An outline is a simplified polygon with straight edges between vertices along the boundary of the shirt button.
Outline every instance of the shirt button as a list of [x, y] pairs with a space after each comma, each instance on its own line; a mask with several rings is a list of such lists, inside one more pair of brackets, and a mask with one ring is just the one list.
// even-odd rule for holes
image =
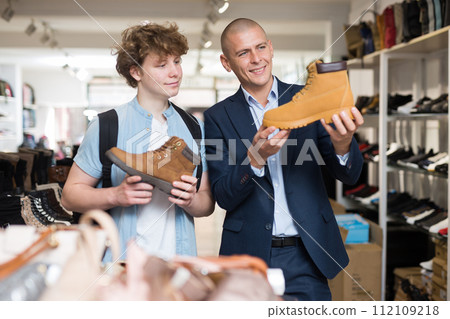
[[151, 113], [146, 114], [150, 117], [151, 117]]
[[271, 230], [272, 228], [272, 224], [268, 223], [265, 225], [265, 229], [267, 230]]
[[277, 160], [274, 158], [272, 158], [271, 161], [274, 162]]
[[147, 128], [145, 129], [148, 131], [151, 129]]
[[274, 187], [278, 187], [278, 183], [273, 184], [276, 186]]

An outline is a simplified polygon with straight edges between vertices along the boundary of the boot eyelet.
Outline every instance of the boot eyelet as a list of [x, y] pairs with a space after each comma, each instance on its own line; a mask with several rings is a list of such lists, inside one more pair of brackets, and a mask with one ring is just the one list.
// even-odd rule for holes
[[168, 154], [166, 153], [164, 153], [164, 158], [167, 158], [168, 156]]
[[157, 158], [157, 159], [161, 159], [162, 158], [159, 154]]
[[177, 149], [177, 147], [174, 147], [175, 152]]
[[177, 146], [181, 146], [181, 142], [180, 141], [176, 142], [175, 146], [176, 145]]

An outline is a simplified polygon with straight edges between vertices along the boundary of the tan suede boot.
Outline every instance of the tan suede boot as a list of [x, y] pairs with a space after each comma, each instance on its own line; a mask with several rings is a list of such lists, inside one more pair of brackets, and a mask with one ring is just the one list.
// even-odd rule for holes
[[267, 127], [272, 126], [282, 129], [291, 129], [305, 126], [318, 120], [324, 118], [327, 123], [332, 123], [332, 114], [338, 114], [343, 111], [347, 112], [348, 116], [353, 119], [353, 116], [350, 110], [354, 105], [354, 101], [352, 92], [349, 83], [346, 70], [346, 62], [323, 63], [320, 61], [316, 61], [308, 65], [308, 77], [305, 86], [293, 97], [291, 101], [275, 109], [267, 111], [264, 116], [263, 125]]
[[159, 149], [140, 154], [136, 154], [128, 153], [116, 147], [112, 148], [106, 152], [106, 156], [116, 165], [131, 176], [137, 175], [142, 177], [142, 181], [154, 185], [169, 195], [173, 187], [172, 182], [181, 180], [181, 175], [192, 175], [194, 170], [200, 159], [198, 155], [194, 154], [190, 148], [186, 144], [183, 139], [173, 136], [162, 146]]

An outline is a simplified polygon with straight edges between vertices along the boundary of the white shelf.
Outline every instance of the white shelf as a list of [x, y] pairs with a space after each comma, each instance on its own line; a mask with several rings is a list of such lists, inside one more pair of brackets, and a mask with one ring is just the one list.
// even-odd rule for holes
[[10, 97], [0, 96], [0, 108], [2, 109], [6, 116], [0, 118], [0, 130], [4, 130], [7, 129], [9, 135], [3, 136], [0, 135], [0, 151], [17, 151], [17, 147], [21, 144], [23, 138], [22, 135], [22, 121], [23, 123], [22, 114], [22, 81], [20, 67], [15, 64], [4, 64], [0, 63], [0, 74], [2, 75], [2, 79], [8, 82], [12, 89], [16, 97]]
[[395, 45], [389, 49], [385, 49], [373, 52], [373, 53], [363, 56], [363, 58], [352, 59], [347, 61], [347, 66], [354, 68], [354, 67], [371, 68], [378, 67], [380, 64], [380, 59], [381, 55], [387, 53], [391, 55], [393, 59], [403, 59], [409, 55], [414, 54], [424, 55], [439, 51], [448, 49], [448, 31], [450, 30], [450, 26], [446, 27], [413, 39], [407, 43], [402, 43]]
[[15, 106], [17, 99], [14, 97], [12, 97], [0, 96], [0, 104], [3, 106], [7, 105], [11, 105]]
[[[379, 106], [379, 114], [364, 115], [365, 125], [378, 128], [379, 159], [378, 166], [378, 173], [380, 196], [378, 207], [379, 211], [379, 224], [383, 231], [382, 276], [382, 296], [384, 299], [386, 286], [386, 268], [387, 226], [388, 218], [387, 213], [387, 191], [388, 193], [387, 176], [388, 170], [407, 170], [416, 173], [428, 174], [419, 170], [412, 170], [405, 167], [395, 167], [388, 165], [386, 153], [387, 148], [388, 128], [387, 122], [395, 120], [444, 120], [448, 122], [448, 125], [444, 125], [449, 131], [439, 133], [448, 135], [449, 144], [447, 147], [450, 151], [450, 117], [446, 114], [423, 113], [421, 114], [396, 114], [388, 115], [388, 77], [393, 62], [399, 62], [410, 59], [416, 60], [420, 63], [415, 64], [418, 69], [416, 73], [417, 78], [415, 82], [419, 88], [424, 84], [421, 78], [422, 72], [422, 61], [428, 57], [436, 56], [436, 53], [445, 53], [448, 67], [447, 74], [447, 92], [450, 92], [450, 54], [448, 49], [450, 33], [450, 26], [444, 28], [414, 39], [407, 43], [403, 43], [396, 45], [389, 49], [380, 50], [365, 56], [361, 59], [355, 59], [347, 61], [348, 68], [369, 68], [373, 69], [379, 82], [378, 86], [380, 99]], [[435, 176], [447, 178], [447, 192], [448, 206], [450, 203], [450, 179], [441, 174]], [[447, 264], [450, 264], [450, 247], [449, 245]], [[448, 277], [447, 287], [450, 287], [450, 277]], [[447, 300], [450, 300], [450, 295], [447, 289]]]

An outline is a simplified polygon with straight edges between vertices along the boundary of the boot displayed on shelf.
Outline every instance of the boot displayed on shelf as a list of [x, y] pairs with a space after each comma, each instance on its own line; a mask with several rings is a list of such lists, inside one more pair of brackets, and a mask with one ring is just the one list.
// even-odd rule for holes
[[305, 126], [318, 120], [324, 118], [327, 123], [331, 123], [333, 114], [338, 114], [344, 110], [352, 120], [353, 116], [350, 110], [354, 105], [354, 101], [353, 96], [348, 79], [346, 62], [341, 62], [323, 63], [319, 60], [308, 64], [308, 77], [305, 86], [295, 95], [291, 101], [275, 109], [269, 110], [264, 114], [263, 125], [267, 127], [274, 126], [283, 129], [291, 129]]
[[137, 175], [142, 177], [142, 181], [154, 185], [166, 193], [170, 194], [173, 182], [179, 180], [182, 175], [192, 175], [196, 166], [200, 161], [200, 157], [192, 152], [192, 151], [186, 144], [183, 139], [173, 136], [162, 146], [159, 149], [140, 154], [136, 154], [128, 153], [116, 147], [112, 148], [106, 152], [106, 156], [117, 166], [130, 175]]

